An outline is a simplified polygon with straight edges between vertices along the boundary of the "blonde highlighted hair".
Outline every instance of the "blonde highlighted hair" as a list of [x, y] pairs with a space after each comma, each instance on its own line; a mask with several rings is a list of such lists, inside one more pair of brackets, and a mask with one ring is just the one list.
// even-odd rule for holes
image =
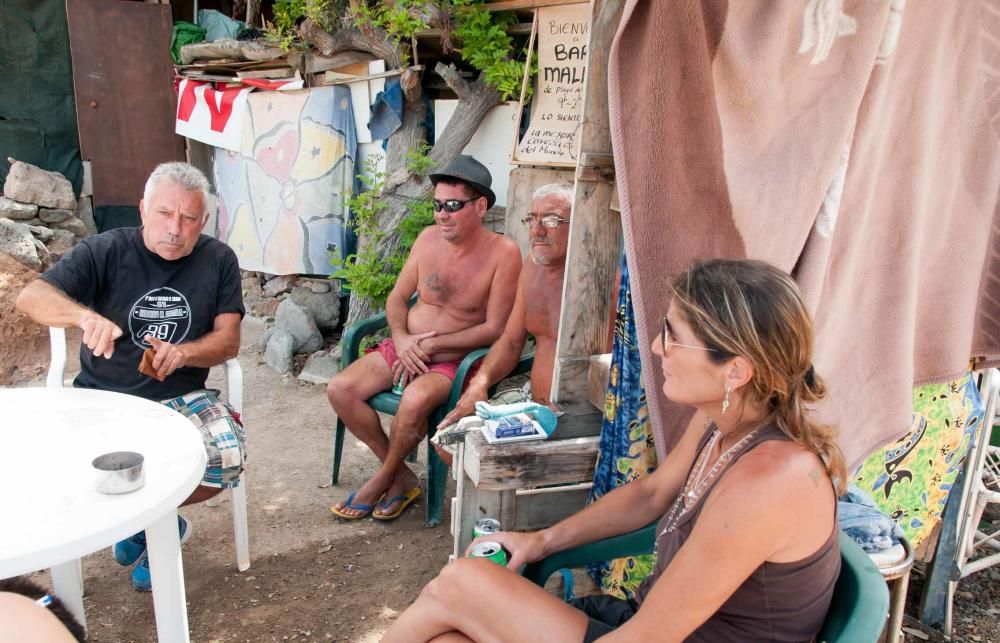
[[812, 367], [813, 325], [798, 288], [789, 275], [764, 261], [714, 259], [696, 262], [673, 282], [674, 303], [699, 339], [715, 352], [708, 353], [708, 357], [719, 364], [740, 355], [753, 365], [753, 377], [743, 390], [751, 399], [765, 404], [768, 411], [767, 421], [772, 422], [789, 437], [817, 455], [823, 462], [839, 494], [846, 488], [847, 478], [844, 457], [836, 441], [836, 433], [833, 427], [817, 423], [810, 416], [810, 405], [826, 395], [825, 383]]

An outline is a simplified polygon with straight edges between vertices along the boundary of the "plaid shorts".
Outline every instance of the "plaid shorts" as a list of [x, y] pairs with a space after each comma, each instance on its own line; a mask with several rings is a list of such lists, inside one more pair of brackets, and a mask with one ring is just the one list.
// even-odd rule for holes
[[219, 488], [231, 488], [238, 485], [238, 479], [246, 464], [246, 435], [238, 414], [231, 406], [219, 400], [217, 392], [208, 390], [198, 390], [160, 403], [180, 413], [199, 428], [207, 456], [207, 465], [201, 485]]
[[531, 390], [531, 384], [530, 380], [520, 387], [505, 390], [499, 392], [489, 400], [489, 404], [494, 405], [500, 405], [531, 402], [533, 401]]

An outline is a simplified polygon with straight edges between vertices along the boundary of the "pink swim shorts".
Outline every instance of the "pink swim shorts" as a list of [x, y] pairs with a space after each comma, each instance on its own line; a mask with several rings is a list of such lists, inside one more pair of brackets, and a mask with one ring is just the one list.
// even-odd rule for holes
[[[391, 371], [397, 361], [397, 356], [394, 341], [390, 338], [382, 341], [371, 351], [378, 351], [383, 357]], [[456, 361], [439, 362], [428, 365], [429, 371], [439, 373], [447, 377], [451, 381], [453, 382], [461, 362], [461, 360]]]

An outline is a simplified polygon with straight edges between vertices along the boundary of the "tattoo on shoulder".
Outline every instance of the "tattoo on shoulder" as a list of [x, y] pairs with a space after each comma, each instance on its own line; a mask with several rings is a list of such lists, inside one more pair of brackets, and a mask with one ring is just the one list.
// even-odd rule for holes
[[814, 486], [818, 486], [823, 478], [823, 474], [821, 470], [817, 468], [815, 468], [810, 471], [809, 476], [813, 482]]

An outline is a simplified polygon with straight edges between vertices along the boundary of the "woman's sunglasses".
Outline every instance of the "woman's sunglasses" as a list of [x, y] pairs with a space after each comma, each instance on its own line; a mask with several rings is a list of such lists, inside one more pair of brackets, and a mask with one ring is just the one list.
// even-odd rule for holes
[[443, 210], [450, 213], [455, 213], [464, 208], [466, 204], [481, 198], [477, 196], [466, 200], [450, 199], [442, 201], [435, 199], [432, 200], [432, 205], [434, 212], [439, 212]]
[[716, 349], [707, 347], [685, 344], [672, 341], [673, 336], [669, 326], [669, 322], [664, 316], [661, 340], [661, 346], [665, 352], [668, 346], [673, 346], [691, 348], [711, 352], [718, 352]]

